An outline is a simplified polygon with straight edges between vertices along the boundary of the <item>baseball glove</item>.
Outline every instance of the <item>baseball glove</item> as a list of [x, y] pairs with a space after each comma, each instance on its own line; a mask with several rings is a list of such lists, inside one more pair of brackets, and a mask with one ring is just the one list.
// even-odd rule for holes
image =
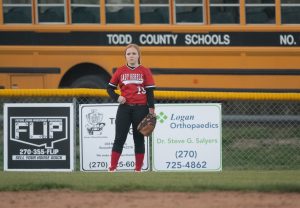
[[137, 130], [145, 136], [150, 136], [153, 131], [155, 127], [156, 123], [156, 116], [152, 114], [149, 113], [139, 124], [137, 128]]

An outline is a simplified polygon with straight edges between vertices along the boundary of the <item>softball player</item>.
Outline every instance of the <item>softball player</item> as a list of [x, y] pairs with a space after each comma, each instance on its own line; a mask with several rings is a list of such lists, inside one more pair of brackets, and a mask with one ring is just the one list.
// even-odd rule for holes
[[[111, 163], [109, 169], [110, 173], [116, 171], [117, 165], [123, 149], [131, 123], [133, 130], [133, 136], [135, 148], [135, 171], [140, 172], [143, 164], [145, 149], [144, 137], [137, 129], [137, 127], [140, 122], [149, 112], [154, 114], [154, 95], [153, 91], [155, 87], [153, 78], [150, 70], [140, 64], [140, 50], [138, 46], [134, 44], [130, 44], [125, 49], [125, 56], [127, 64], [118, 68], [111, 79], [106, 90], [112, 99], [120, 103], [116, 116], [116, 127], [115, 138], [112, 150], [111, 159]], [[121, 95], [116, 94], [114, 90], [118, 87], [119, 86], [121, 93]]]

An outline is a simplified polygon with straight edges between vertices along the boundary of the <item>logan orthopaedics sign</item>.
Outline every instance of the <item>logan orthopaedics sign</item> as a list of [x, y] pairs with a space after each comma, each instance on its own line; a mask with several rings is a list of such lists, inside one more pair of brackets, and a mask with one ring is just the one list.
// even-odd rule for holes
[[73, 153], [74, 149], [73, 126], [73, 104], [45, 104], [21, 103], [19, 104], [4, 104], [4, 170], [49, 171], [72, 171], [74, 167]]
[[221, 104], [211, 103], [213, 104], [156, 104], [157, 122], [156, 128], [153, 134], [153, 170], [156, 171], [222, 171], [222, 156], [221, 152], [222, 148], [221, 131]]

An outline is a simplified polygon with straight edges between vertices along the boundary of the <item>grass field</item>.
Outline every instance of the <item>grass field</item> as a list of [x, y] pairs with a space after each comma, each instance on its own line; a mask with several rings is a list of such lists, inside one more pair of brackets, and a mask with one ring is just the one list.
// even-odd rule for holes
[[152, 191], [198, 192], [209, 191], [247, 191], [270, 192], [295, 192], [300, 193], [300, 170], [290, 170], [288, 171], [227, 171], [211, 173], [201, 173], [197, 172], [191, 173], [164, 173], [148, 172], [136, 174], [132, 173], [92, 173], [76, 172], [70, 173], [14, 172], [0, 172], [0, 191], [23, 191], [49, 189], [67, 189], [81, 191], [114, 191], [118, 192], [139, 190]]

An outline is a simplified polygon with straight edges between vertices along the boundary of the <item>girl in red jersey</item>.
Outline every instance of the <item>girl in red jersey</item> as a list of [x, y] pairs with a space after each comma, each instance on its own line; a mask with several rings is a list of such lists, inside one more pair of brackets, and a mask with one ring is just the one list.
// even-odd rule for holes
[[[153, 78], [150, 70], [140, 64], [140, 50], [138, 46], [134, 44], [129, 44], [125, 49], [125, 57], [127, 62], [126, 65], [119, 67], [116, 71], [108, 84], [107, 91], [112, 99], [120, 104], [117, 111], [116, 118], [116, 132], [111, 157], [111, 164], [109, 168], [110, 172], [116, 171], [119, 159], [121, 155], [131, 123], [133, 130], [133, 136], [135, 148], [135, 157], [136, 161], [135, 166], [135, 171], [140, 172], [142, 168], [145, 151], [144, 136], [136, 129], [141, 120], [149, 113], [154, 114], [154, 95], [153, 91], [155, 87]], [[118, 85], [121, 91], [121, 95], [116, 94], [114, 90], [117, 89]]]

